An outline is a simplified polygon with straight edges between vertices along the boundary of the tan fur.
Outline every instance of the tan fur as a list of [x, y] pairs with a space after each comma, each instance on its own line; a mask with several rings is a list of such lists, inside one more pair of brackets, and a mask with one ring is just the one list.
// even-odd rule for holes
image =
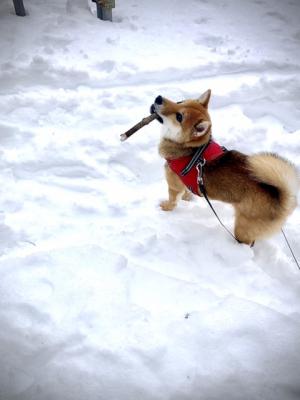
[[297, 206], [297, 193], [299, 189], [299, 178], [295, 167], [289, 162], [276, 154], [268, 153], [261, 153], [250, 156], [248, 160], [250, 168], [254, 171], [254, 175], [257, 179], [280, 188], [283, 196], [284, 196], [283, 204], [286, 210], [293, 209]]
[[[206, 191], [209, 198], [226, 202], [232, 204], [235, 210], [235, 223], [234, 234], [241, 243], [252, 244], [255, 240], [267, 237], [280, 230], [286, 219], [293, 211], [297, 204], [297, 192], [299, 188], [299, 179], [296, 169], [291, 163], [275, 154], [265, 153], [248, 156], [236, 151], [229, 151], [220, 157], [207, 163], [204, 170], [204, 179]], [[192, 154], [195, 148], [208, 142], [211, 136], [211, 121], [207, 109], [211, 91], [207, 91], [197, 100], [187, 100], [179, 104], [163, 98], [162, 104], [154, 103], [155, 112], [161, 117], [166, 125], [159, 147], [159, 153], [166, 159], [174, 159]], [[161, 208], [166, 211], [174, 210], [180, 198], [188, 199], [189, 193], [179, 177], [166, 164], [165, 171], [169, 192], [169, 198], [161, 203]], [[182, 116], [182, 121], [178, 122], [176, 115], [179, 112]]]
[[176, 206], [179, 199], [183, 197], [186, 201], [190, 200], [191, 196], [185, 186], [177, 175], [172, 172], [171, 170], [168, 166], [168, 164], [165, 164], [165, 174], [168, 185], [168, 187], [169, 199], [160, 203], [161, 208], [165, 211], [169, 211], [173, 210]]

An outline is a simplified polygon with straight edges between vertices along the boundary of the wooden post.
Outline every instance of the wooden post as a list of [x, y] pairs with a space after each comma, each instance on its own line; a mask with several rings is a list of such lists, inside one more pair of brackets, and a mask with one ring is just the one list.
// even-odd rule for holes
[[15, 11], [16, 15], [19, 16], [25, 16], [26, 14], [23, 2], [23, 0], [13, 0]]
[[96, 2], [97, 8], [97, 17], [102, 20], [107, 20], [112, 21], [112, 8], [116, 7], [115, 6], [115, 0], [92, 0]]

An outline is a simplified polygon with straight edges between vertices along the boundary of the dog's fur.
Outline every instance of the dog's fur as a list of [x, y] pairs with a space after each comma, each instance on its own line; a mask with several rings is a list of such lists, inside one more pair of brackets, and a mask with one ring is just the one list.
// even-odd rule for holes
[[[299, 179], [295, 167], [288, 161], [275, 154], [267, 153], [256, 154], [251, 156], [235, 151], [228, 151], [219, 157], [207, 163], [204, 169], [204, 181], [207, 194], [210, 199], [218, 200], [232, 204], [235, 210], [235, 221], [234, 234], [238, 241], [251, 245], [255, 240], [267, 237], [280, 230], [286, 219], [293, 211], [297, 204], [297, 193], [299, 186]], [[211, 136], [211, 121], [208, 111], [208, 105], [212, 91], [208, 90], [198, 100], [187, 100], [178, 104], [158, 95], [150, 110], [154, 111], [163, 123], [162, 128], [162, 136], [159, 148], [160, 155], [166, 159], [175, 159], [192, 154], [196, 148], [208, 142]], [[165, 169], [168, 186], [169, 199], [160, 203], [161, 208], [166, 211], [173, 210], [179, 198], [189, 199], [191, 195], [180, 179], [170, 168], [166, 162]]]

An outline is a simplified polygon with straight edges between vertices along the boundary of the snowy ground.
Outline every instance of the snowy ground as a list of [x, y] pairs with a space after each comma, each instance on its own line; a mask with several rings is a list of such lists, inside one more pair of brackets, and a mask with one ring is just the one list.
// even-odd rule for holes
[[[159, 125], [155, 121], [122, 145], [118, 136], [146, 115], [154, 97], [159, 94], [178, 100], [195, 96], [209, 88], [214, 92], [211, 107], [215, 139], [227, 147], [251, 153], [259, 150], [276, 151], [300, 165], [300, 5], [299, 1], [263, 0], [187, 0], [160, 1], [130, 0], [117, 1], [113, 23], [97, 20], [93, 4], [83, 0], [23, 0], [29, 15], [25, 18], [15, 17], [11, 0], [2, 0], [0, 7], [0, 141], [1, 160], [0, 293], [0, 400], [300, 400], [300, 276], [281, 235], [255, 245], [254, 249], [236, 244], [220, 226], [203, 201], [183, 202], [173, 213], [164, 213], [157, 205], [166, 195], [162, 160], [158, 157]], [[298, 208], [284, 227], [296, 254], [300, 259], [300, 212]], [[227, 226], [232, 227], [232, 209], [217, 202], [216, 207]]]

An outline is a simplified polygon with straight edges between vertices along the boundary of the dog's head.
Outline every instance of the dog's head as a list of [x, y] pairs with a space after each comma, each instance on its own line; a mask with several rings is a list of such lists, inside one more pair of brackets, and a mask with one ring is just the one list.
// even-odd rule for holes
[[209, 139], [211, 131], [211, 120], [207, 110], [211, 92], [211, 90], [208, 90], [195, 100], [186, 100], [182, 102], [176, 103], [161, 96], [156, 97], [156, 98], [150, 109], [151, 113], [156, 113], [159, 121], [163, 124], [162, 131], [162, 136], [165, 138], [178, 143], [181, 143], [188, 147], [197, 147], [207, 142]]

